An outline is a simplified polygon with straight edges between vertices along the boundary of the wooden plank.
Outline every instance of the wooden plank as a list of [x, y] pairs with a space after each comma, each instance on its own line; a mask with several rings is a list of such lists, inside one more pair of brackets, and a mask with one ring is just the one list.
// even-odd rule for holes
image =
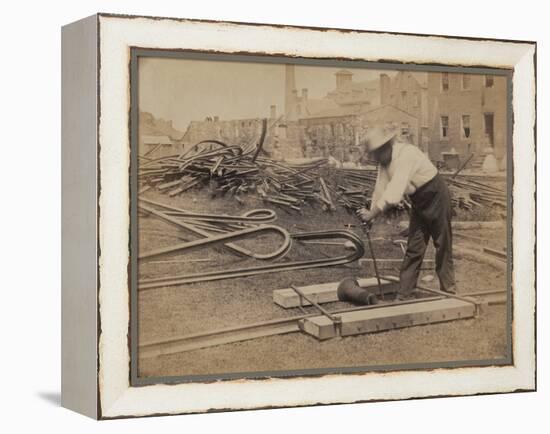
[[[338, 301], [337, 289], [340, 282], [330, 282], [328, 283], [297, 287], [309, 298], [319, 304]], [[301, 306], [311, 306], [310, 302], [304, 299], [300, 302], [301, 297], [291, 288], [279, 289], [273, 291], [273, 299], [276, 304], [284, 308], [291, 308]], [[382, 276], [382, 289], [384, 294], [391, 294], [396, 292], [398, 288], [398, 283], [387, 281]], [[377, 282], [376, 278], [362, 278], [357, 280], [361, 287], [377, 287]]]
[[319, 316], [307, 318], [300, 321], [300, 326], [303, 331], [321, 340], [327, 339], [338, 336], [349, 336], [426, 324], [430, 324], [464, 318], [472, 318], [475, 314], [475, 304], [455, 299], [442, 299], [432, 301], [383, 307], [361, 311], [347, 312], [340, 315], [341, 321], [340, 330], [325, 316]]

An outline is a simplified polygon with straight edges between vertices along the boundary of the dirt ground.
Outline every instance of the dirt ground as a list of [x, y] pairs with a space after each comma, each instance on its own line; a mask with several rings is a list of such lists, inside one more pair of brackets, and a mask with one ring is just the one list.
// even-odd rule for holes
[[[336, 339], [320, 342], [304, 333], [292, 333], [139, 360], [139, 377], [200, 375], [239, 372], [268, 371], [473, 360], [500, 359], [507, 356], [507, 309], [505, 304], [490, 306], [477, 318]], [[272, 290], [293, 286], [338, 281], [347, 276], [371, 277], [375, 274], [370, 264], [360, 266], [356, 262], [342, 266], [265, 274], [251, 277], [151, 289], [139, 292], [138, 303], [139, 340], [143, 342], [164, 339], [228, 327], [299, 315], [299, 309], [283, 309], [272, 302]], [[221, 250], [211, 248], [183, 255], [176, 255], [141, 263], [139, 270], [140, 278], [190, 274], [199, 272], [257, 265], [258, 261], [236, 257]], [[230, 198], [210, 198], [206, 190], [186, 192], [182, 197], [172, 198], [154, 191], [146, 192], [143, 197], [198, 212], [240, 214], [255, 208], [267, 208], [258, 198], [248, 195], [242, 205]], [[279, 219], [274, 223], [292, 233], [329, 229], [344, 229], [349, 225], [357, 225], [357, 219], [340, 208], [332, 214], [315, 207], [305, 206], [302, 214], [275, 209]], [[457, 282], [459, 294], [506, 288], [506, 272], [480, 263], [461, 259], [455, 261]], [[139, 216], [140, 252], [192, 239], [194, 237], [152, 217]], [[391, 240], [401, 239], [398, 220], [377, 223], [372, 231], [373, 247], [377, 258], [402, 258], [402, 251]], [[497, 250], [505, 247], [505, 230], [463, 230], [454, 237], [457, 245], [479, 248], [482, 243]], [[293, 244], [291, 251], [279, 263], [344, 254], [345, 250], [338, 246]], [[256, 251], [269, 251], [281, 241], [265, 236], [252, 241], [237, 243]], [[397, 275], [399, 263], [392, 263], [390, 268], [383, 267], [382, 274]], [[342, 302], [326, 304], [327, 310], [352, 306]], [[438, 288], [437, 278], [422, 285]], [[360, 228], [353, 226], [348, 228], [364, 239]], [[421, 272], [421, 278], [435, 273], [428, 269]], [[433, 258], [433, 246], [429, 246], [426, 258]], [[366, 240], [366, 257], [371, 257]]]

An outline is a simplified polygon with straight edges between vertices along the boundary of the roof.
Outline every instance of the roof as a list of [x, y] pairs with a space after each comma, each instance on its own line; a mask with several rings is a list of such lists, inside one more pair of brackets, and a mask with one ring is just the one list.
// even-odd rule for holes
[[150, 136], [157, 136], [171, 137], [177, 140], [182, 137], [184, 133], [174, 128], [171, 120], [165, 120], [161, 118], [157, 118], [152, 114], [148, 112], [144, 112], [140, 111], [139, 116], [139, 132], [141, 137]]
[[372, 79], [357, 82], [353, 81], [346, 83], [344, 83], [340, 89], [333, 89], [327, 93], [326, 99], [331, 99], [339, 94], [342, 98], [342, 92], [346, 93], [350, 93], [350, 95], [345, 96], [345, 101], [339, 100], [339, 104], [350, 104], [371, 103], [379, 98], [380, 91], [379, 84], [379, 79]]
[[[366, 89], [377, 91], [379, 90], [379, 79], [370, 79], [372, 80], [357, 81], [351, 81], [347, 83], [342, 84], [342, 90], [357, 90], [362, 91]], [[328, 92], [329, 94], [334, 93], [339, 91], [335, 88]]]
[[312, 116], [318, 113], [329, 110], [339, 108], [337, 103], [331, 99], [327, 98], [320, 99], [308, 99], [306, 103], [306, 111], [305, 116]]
[[304, 119], [327, 118], [330, 117], [342, 117], [347, 116], [354, 115], [359, 113], [360, 109], [357, 105], [347, 105], [341, 106], [335, 105], [337, 106], [321, 110], [316, 112], [305, 116], [300, 119]]
[[[309, 113], [299, 119], [312, 119], [336, 117], [342, 117], [356, 115], [364, 115], [385, 109], [389, 109], [403, 113], [410, 117], [417, 119], [418, 117], [394, 105], [390, 104], [379, 105], [372, 107], [361, 106], [360, 104], [351, 104], [339, 105], [330, 100], [327, 101], [331, 101], [333, 105], [317, 111]], [[316, 100], [319, 101], [326, 101], [324, 100]]]
[[401, 112], [413, 118], [418, 119], [418, 117], [402, 109], [391, 104], [383, 104], [385, 105], [381, 105], [362, 111], [358, 114], [366, 115], [370, 113], [384, 109], [393, 109], [393, 110]]
[[378, 90], [379, 88], [379, 79], [373, 79], [369, 80], [366, 80], [358, 82], [352, 82], [352, 86], [351, 84], [352, 89], [361, 89], [361, 90], [366, 88], [374, 90]]

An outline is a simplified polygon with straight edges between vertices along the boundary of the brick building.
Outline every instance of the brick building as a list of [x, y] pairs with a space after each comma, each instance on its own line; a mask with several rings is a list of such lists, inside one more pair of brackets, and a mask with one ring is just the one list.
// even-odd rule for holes
[[[349, 161], [354, 146], [360, 143], [369, 127], [376, 125], [390, 126], [412, 143], [418, 146], [434, 160], [442, 160], [442, 153], [455, 150], [463, 161], [473, 152], [481, 156], [486, 148], [493, 148], [497, 158], [502, 159], [506, 151], [506, 77], [453, 73], [400, 71], [393, 74], [381, 73], [378, 79], [355, 82], [351, 71], [341, 69], [335, 73], [335, 86], [321, 98], [310, 98], [307, 87], [297, 94], [294, 65], [285, 65], [284, 113], [278, 117], [276, 107], [272, 105], [264, 149], [276, 158], [314, 157], [331, 155], [343, 161]], [[206, 139], [215, 139], [242, 146], [248, 145], [260, 136], [260, 119], [221, 120], [214, 116], [202, 121], [191, 122], [182, 140], [186, 144], [193, 144]]]
[[501, 76], [437, 72], [428, 74], [428, 89], [427, 96], [428, 100], [429, 138], [429, 154], [432, 159], [439, 159], [442, 152], [448, 152], [454, 148], [464, 159], [472, 153], [483, 154], [485, 148], [492, 148], [497, 159], [502, 159], [506, 153], [507, 127], [507, 97], [506, 78]]
[[[335, 73], [335, 87], [322, 98], [318, 99], [308, 98], [308, 90], [303, 88], [300, 96], [295, 88], [294, 65], [286, 65], [285, 100], [285, 117], [287, 126], [291, 129], [299, 128], [299, 146], [304, 156], [310, 157], [327, 156], [331, 155], [342, 161], [349, 161], [353, 147], [361, 142], [369, 126], [382, 124], [394, 128], [414, 143], [419, 144], [421, 127], [419, 118], [421, 110], [416, 110], [416, 115], [407, 110], [415, 105], [408, 100], [414, 97], [420, 85], [414, 77], [407, 75], [391, 77], [383, 73], [378, 80], [353, 81], [353, 73], [347, 70], [340, 70]], [[410, 98], [395, 100], [395, 94], [402, 98], [401, 86], [410, 86]]]
[[227, 120], [221, 120], [216, 116], [208, 117], [203, 121], [191, 121], [183, 137], [182, 141], [186, 144], [191, 145], [207, 139], [218, 140], [234, 145], [245, 146], [258, 137], [261, 130], [261, 123], [258, 118]]
[[322, 98], [310, 98], [308, 88], [302, 88], [300, 94], [296, 88], [295, 71], [295, 65], [285, 65], [285, 119], [289, 122], [325, 113], [349, 113], [367, 109], [380, 104], [380, 97], [378, 80], [369, 80], [357, 82], [353, 80], [353, 73], [346, 70], [340, 70], [335, 73], [335, 87]]
[[139, 117], [139, 130], [138, 149], [139, 155], [143, 155], [155, 149], [152, 155], [154, 157], [170, 155], [182, 151], [180, 140], [183, 135], [181, 131], [176, 130], [173, 126], [172, 121], [168, 120], [160, 119], [155, 118], [151, 113], [145, 112], [140, 112]]
[[413, 139], [413, 143], [420, 147], [423, 151], [428, 152], [429, 142], [428, 91], [428, 73], [405, 71], [400, 71], [392, 77], [384, 73], [380, 74], [380, 94], [381, 104], [395, 107], [415, 117], [417, 120], [414, 130]]
[[348, 107], [344, 107], [337, 110], [321, 112], [315, 115], [300, 119], [298, 123], [302, 128], [303, 132], [301, 141], [304, 155], [310, 157], [327, 156], [331, 155], [342, 161], [349, 161], [353, 147], [359, 144], [364, 138], [370, 126], [377, 125], [383, 125], [397, 131], [410, 142], [418, 144], [419, 132], [419, 119], [408, 112], [388, 104], [361, 110]]
[[[191, 121], [181, 141], [183, 147], [187, 147], [204, 140], [218, 140], [228, 144], [246, 147], [257, 142], [261, 135], [261, 118], [223, 120], [214, 115], [202, 121]], [[296, 122], [285, 123], [282, 117], [276, 117], [276, 106], [271, 106], [271, 113], [267, 125], [266, 135], [264, 140], [263, 149], [267, 152], [278, 158], [285, 156], [290, 159], [302, 156], [301, 149], [295, 144], [300, 143], [303, 133]]]
[[180, 148], [177, 142], [173, 141], [170, 137], [161, 135], [140, 135], [139, 138], [138, 145], [139, 155], [144, 155], [151, 153], [154, 158], [169, 156], [177, 153]]

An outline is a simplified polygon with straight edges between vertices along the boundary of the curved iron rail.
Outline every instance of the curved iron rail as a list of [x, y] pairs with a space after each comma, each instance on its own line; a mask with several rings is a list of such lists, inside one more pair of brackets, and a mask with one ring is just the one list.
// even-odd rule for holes
[[323, 258], [310, 260], [296, 261], [289, 263], [281, 263], [250, 267], [239, 268], [231, 270], [219, 270], [203, 273], [199, 273], [170, 277], [165, 277], [140, 280], [138, 284], [138, 290], [141, 291], [155, 288], [188, 284], [193, 283], [219, 280], [251, 276], [275, 272], [290, 271], [312, 268], [341, 265], [355, 261], [362, 257], [365, 253], [365, 249], [362, 241], [358, 236], [351, 232], [343, 230], [326, 231], [302, 233], [290, 235], [294, 240], [345, 239], [351, 242], [354, 248], [352, 252], [346, 255], [329, 258]]
[[[189, 220], [185, 221], [176, 217], [167, 214], [142, 203], [138, 203], [138, 207], [140, 210], [153, 215], [169, 223], [194, 234], [207, 238], [212, 237], [212, 233], [197, 226], [193, 220]], [[285, 238], [281, 247], [273, 252], [267, 253], [268, 254], [255, 253], [245, 248], [229, 242], [225, 243], [223, 247], [226, 248], [240, 256], [248, 256], [255, 259], [266, 260], [278, 258], [287, 253], [290, 248], [291, 240], [290, 235]], [[253, 214], [264, 210], [253, 210], [248, 212]], [[144, 201], [142, 198], [140, 201]], [[287, 232], [281, 229], [282, 231]]]
[[276, 213], [271, 209], [264, 208], [251, 210], [244, 213], [240, 216], [228, 215], [195, 213], [148, 199], [143, 198], [139, 198], [139, 201], [145, 203], [161, 207], [172, 212], [164, 212], [165, 214], [186, 219], [201, 220], [219, 222], [244, 223], [267, 223], [275, 221], [277, 217]]
[[[259, 259], [265, 259], [265, 256], [269, 256], [270, 259], [276, 259], [287, 253], [291, 246], [291, 238], [289, 233], [280, 227], [272, 225], [262, 225], [260, 226], [250, 227], [236, 231], [225, 233], [187, 242], [181, 243], [171, 246], [156, 249], [143, 253], [138, 256], [139, 260], [150, 259], [163, 255], [177, 252], [184, 253], [207, 247], [212, 247], [220, 244], [224, 244], [230, 241], [236, 241], [258, 235], [273, 233], [281, 235], [284, 241], [281, 246], [277, 250], [266, 255], [255, 253], [248, 251], [247, 255]], [[241, 249], [246, 251], [244, 248], [240, 247]]]

